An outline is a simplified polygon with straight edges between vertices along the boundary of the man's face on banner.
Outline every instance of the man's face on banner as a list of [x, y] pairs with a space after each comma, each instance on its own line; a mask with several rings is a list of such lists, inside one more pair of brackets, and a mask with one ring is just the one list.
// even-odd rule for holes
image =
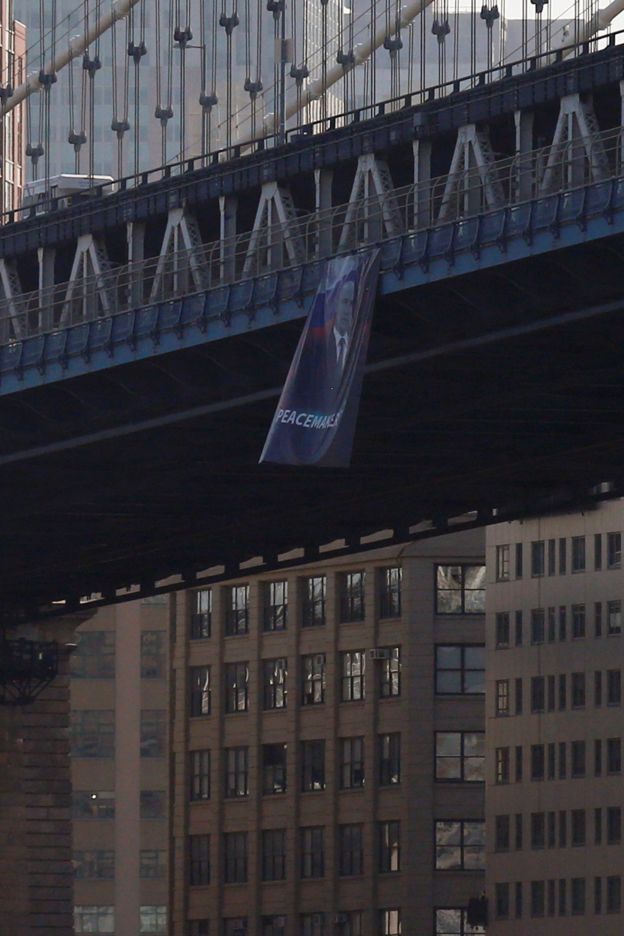
[[336, 306], [335, 327], [341, 336], [346, 336], [350, 334], [353, 324], [353, 309], [355, 297], [355, 285], [351, 279], [343, 282], [338, 291], [336, 301]]

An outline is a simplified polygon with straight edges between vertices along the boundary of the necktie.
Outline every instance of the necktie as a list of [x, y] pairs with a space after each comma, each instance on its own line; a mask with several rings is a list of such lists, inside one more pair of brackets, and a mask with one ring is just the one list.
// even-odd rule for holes
[[346, 343], [346, 339], [344, 336], [339, 338], [338, 345], [338, 352], [337, 363], [338, 369], [342, 372], [344, 366]]

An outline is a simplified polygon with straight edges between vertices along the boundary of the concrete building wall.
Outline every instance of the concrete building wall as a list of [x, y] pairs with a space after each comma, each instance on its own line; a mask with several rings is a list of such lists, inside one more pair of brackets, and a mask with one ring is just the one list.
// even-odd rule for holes
[[624, 528], [624, 503], [619, 501], [572, 515], [563, 515], [491, 527], [487, 534], [488, 595], [487, 602], [488, 683], [487, 692], [487, 871], [492, 936], [535, 934], [578, 936], [594, 930], [605, 936], [620, 934], [623, 928], [621, 884], [624, 867], [621, 826], [622, 795], [621, 748], [624, 726], [621, 703], [621, 673], [624, 662], [621, 627], [621, 603], [624, 598], [624, 580], [621, 565], [621, 539]]
[[[177, 595], [173, 639], [172, 757], [174, 763], [171, 882], [172, 936], [212, 934], [354, 936], [445, 933], [444, 919], [460, 919], [470, 897], [481, 894], [483, 871], [455, 867], [446, 847], [448, 829], [438, 827], [439, 863], [449, 867], [436, 869], [436, 820], [476, 820], [478, 830], [483, 818], [483, 783], [436, 780], [436, 732], [483, 732], [483, 694], [435, 693], [435, 646], [483, 645], [482, 614], [435, 614], [435, 564], [482, 567], [482, 533], [468, 533], [295, 570], [278, 578], [288, 582], [287, 627], [276, 631], [265, 630], [265, 600], [274, 576], [257, 576], [211, 588], [210, 636], [199, 637], [194, 613], [201, 588]], [[366, 651], [366, 692], [363, 700], [342, 701], [343, 653], [357, 650]], [[287, 705], [274, 711], [264, 708], [263, 663], [280, 658], [287, 660]], [[284, 880], [262, 880], [263, 830], [285, 830], [286, 866]], [[364, 784], [356, 789], [339, 788], [344, 738], [364, 739]], [[286, 745], [287, 787], [284, 793], [264, 793], [262, 760], [267, 744]], [[324, 626], [302, 627], [305, 585], [310, 576], [326, 576], [326, 616]], [[325, 695], [323, 704], [303, 704], [303, 656], [325, 654]], [[340, 826], [362, 824], [362, 873], [340, 874]], [[228, 714], [225, 704], [228, 665], [243, 661], [248, 665], [248, 710]], [[347, 624], [339, 609], [347, 575], [352, 572], [365, 572], [365, 616]], [[371, 659], [369, 650], [400, 647], [400, 696], [381, 698], [380, 675], [385, 663]], [[400, 783], [380, 784], [379, 737], [393, 732], [401, 735]], [[301, 785], [305, 742], [324, 740], [324, 789], [304, 791]], [[227, 748], [245, 747], [248, 759], [248, 792], [240, 796], [226, 795]], [[301, 864], [305, 828], [323, 827], [323, 876], [307, 878]], [[400, 826], [400, 870], [381, 872], [379, 854], [382, 822], [397, 820]], [[226, 637], [227, 610], [237, 584], [249, 585], [248, 633]], [[240, 883], [226, 883], [227, 834], [246, 833], [246, 876]], [[401, 614], [384, 615], [380, 602], [382, 579], [387, 568], [402, 568]], [[210, 667], [210, 714], [198, 714], [191, 688], [203, 667]], [[193, 793], [192, 763], [198, 752], [209, 752], [209, 796]], [[210, 860], [210, 876], [195, 860], [203, 840]]]

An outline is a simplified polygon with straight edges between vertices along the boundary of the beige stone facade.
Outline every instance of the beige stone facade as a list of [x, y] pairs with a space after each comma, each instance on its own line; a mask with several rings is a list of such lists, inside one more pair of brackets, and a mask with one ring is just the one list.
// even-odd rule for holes
[[465, 907], [483, 889], [483, 640], [483, 533], [472, 531], [271, 575], [262, 575], [178, 594], [173, 625], [173, 784], [171, 898], [172, 936], [452, 936], [467, 932]]
[[73, 788], [72, 805], [75, 933], [113, 933], [117, 936], [168, 934], [167, 897], [169, 767], [167, 742], [169, 601], [166, 597], [117, 605], [99, 610], [77, 633], [77, 648], [71, 658], [72, 752], [71, 767]]
[[624, 502], [618, 501], [579, 513], [495, 526], [487, 532], [487, 775], [487, 884], [490, 914], [489, 936], [553, 936], [620, 935], [624, 930], [621, 889], [624, 866], [622, 835], [622, 738], [624, 734], [620, 679], [624, 662], [621, 609], [624, 593], [621, 548], [624, 531]]

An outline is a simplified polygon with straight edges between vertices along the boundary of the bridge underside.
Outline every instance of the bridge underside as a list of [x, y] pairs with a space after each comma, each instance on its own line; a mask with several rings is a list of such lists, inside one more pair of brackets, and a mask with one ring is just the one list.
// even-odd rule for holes
[[378, 301], [352, 466], [349, 470], [290, 469], [256, 464], [301, 325], [299, 320], [0, 398], [0, 477], [4, 494], [0, 587], [5, 608], [32, 608], [47, 601], [98, 592], [110, 595], [130, 582], [148, 588], [157, 580], [223, 563], [234, 573], [239, 562], [260, 554], [268, 559], [295, 547], [311, 548], [339, 537], [355, 538], [383, 528], [406, 534], [410, 525], [434, 518], [437, 523], [475, 509], [486, 519], [494, 507], [514, 515], [543, 508], [546, 498], [581, 503], [591, 486], [624, 478], [623, 288], [624, 234], [386, 296]]

